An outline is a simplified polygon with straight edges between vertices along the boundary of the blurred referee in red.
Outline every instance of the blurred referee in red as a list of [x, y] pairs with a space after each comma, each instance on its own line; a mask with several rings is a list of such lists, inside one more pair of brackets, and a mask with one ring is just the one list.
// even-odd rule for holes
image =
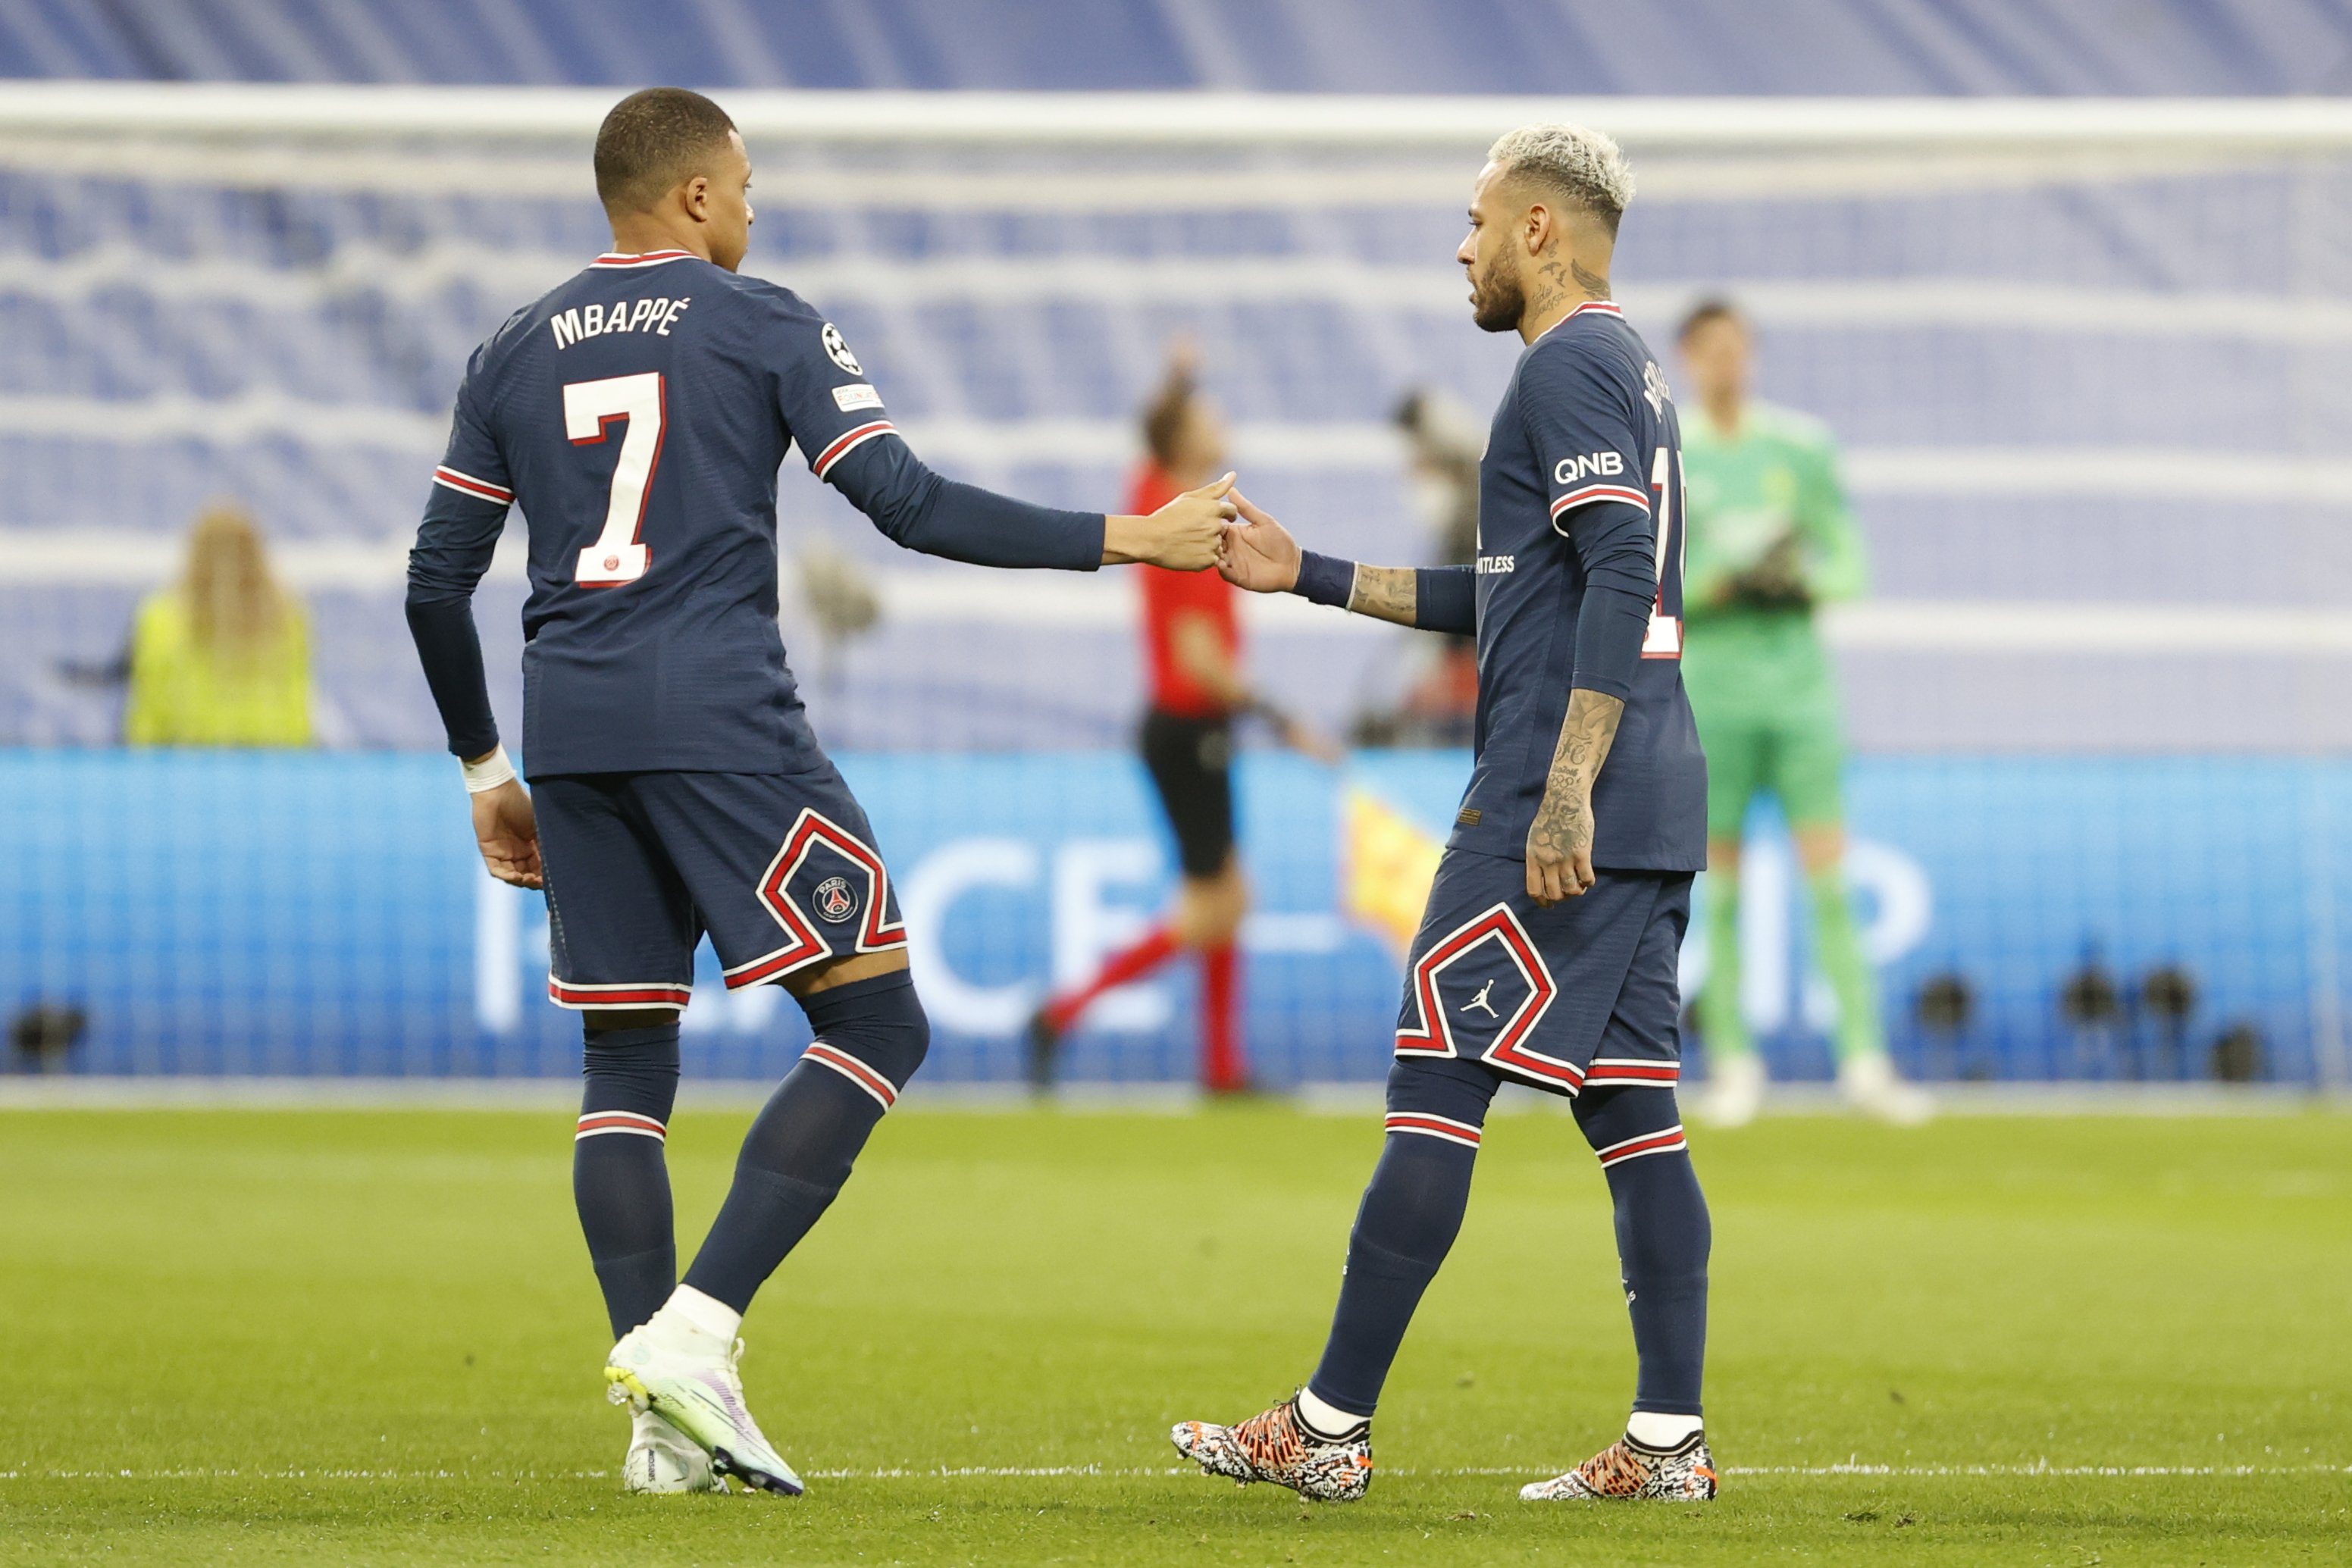
[[[1286, 744], [1325, 760], [1336, 760], [1335, 749], [1254, 694], [1243, 667], [1236, 591], [1216, 572], [1182, 573], [1145, 566], [1139, 571], [1151, 699], [1140, 728], [1140, 750], [1178, 846], [1183, 880], [1173, 909], [1133, 945], [1109, 956], [1086, 983], [1049, 998], [1031, 1019], [1029, 1069], [1033, 1085], [1050, 1086], [1062, 1038], [1101, 995], [1142, 977], [1184, 949], [1201, 955], [1201, 1082], [1212, 1093], [1244, 1092], [1251, 1085], [1241, 1032], [1237, 938], [1250, 896], [1236, 850], [1232, 779], [1234, 721], [1252, 712], [1266, 719]], [[1227, 439], [1221, 412], [1198, 388], [1198, 349], [1181, 341], [1171, 349], [1168, 373], [1141, 419], [1148, 455], [1135, 475], [1131, 493], [1137, 503], [1175, 497], [1223, 470]]]

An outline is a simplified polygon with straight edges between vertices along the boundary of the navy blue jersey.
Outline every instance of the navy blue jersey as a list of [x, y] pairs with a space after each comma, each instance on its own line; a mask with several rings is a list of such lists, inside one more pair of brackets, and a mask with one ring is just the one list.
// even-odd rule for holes
[[909, 548], [983, 563], [1093, 569], [1101, 557], [1103, 517], [1030, 507], [942, 480], [913, 459], [842, 334], [791, 290], [723, 269], [681, 250], [605, 256], [512, 318], [472, 356], [411, 564], [410, 615], [456, 751], [471, 756], [495, 743], [467, 616], [470, 671], [441, 612], [462, 606], [488, 561], [511, 503], [528, 523], [530, 591], [526, 606], [524, 759], [532, 776], [653, 769], [794, 774], [822, 764], [778, 632], [776, 502], [779, 465], [795, 443], [809, 466]]
[[[1705, 761], [1681, 678], [1683, 480], [1676, 415], [1659, 366], [1614, 304], [1589, 301], [1526, 348], [1495, 417], [1482, 465], [1475, 591], [1479, 691], [1475, 727], [1475, 764], [1451, 842], [1460, 850], [1524, 859], [1527, 833], [1542, 796], [1573, 686], [1585, 685], [1625, 702], [1613, 745], [1594, 785], [1595, 866], [1622, 870], [1697, 871], [1706, 865]], [[1582, 625], [1604, 599], [1638, 615], [1622, 630]]]

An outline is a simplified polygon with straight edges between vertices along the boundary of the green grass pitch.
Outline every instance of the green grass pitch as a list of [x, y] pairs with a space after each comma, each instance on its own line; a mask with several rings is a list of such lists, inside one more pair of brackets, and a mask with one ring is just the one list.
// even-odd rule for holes
[[[1601, 1177], [1565, 1116], [1497, 1116], [1461, 1243], [1422, 1311], [1382, 1405], [1370, 1498], [1336, 1509], [1179, 1471], [1164, 1434], [1179, 1416], [1237, 1417], [1289, 1391], [1319, 1346], [1356, 1196], [1378, 1150], [1376, 1116], [1319, 1117], [1261, 1104], [1172, 1116], [910, 1110], [887, 1120], [839, 1205], [752, 1312], [746, 1377], [769, 1432], [813, 1480], [808, 1498], [626, 1498], [614, 1480], [626, 1422], [602, 1401], [603, 1323], [568, 1199], [569, 1118], [558, 1113], [54, 1112], [0, 1114], [0, 1322], [9, 1366], [0, 1471], [0, 1562], [32, 1563], [2343, 1563], [2352, 1558], [2352, 1124], [2340, 1117], [1950, 1120], [1914, 1134], [1810, 1116], [1694, 1140], [1717, 1219], [1709, 1420], [1727, 1486], [1711, 1507], [1528, 1508], [1516, 1487], [1580, 1458], [1620, 1429], [1633, 1372]], [[744, 1117], [700, 1111], [680, 1114], [670, 1151], [689, 1238], [715, 1208]]]

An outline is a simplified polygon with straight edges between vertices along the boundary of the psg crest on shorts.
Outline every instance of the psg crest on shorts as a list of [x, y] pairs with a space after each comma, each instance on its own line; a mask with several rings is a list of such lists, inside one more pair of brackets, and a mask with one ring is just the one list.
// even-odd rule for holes
[[813, 907], [819, 918], [834, 925], [849, 921], [858, 911], [858, 897], [846, 878], [835, 875], [820, 883], [814, 891], [812, 897]]

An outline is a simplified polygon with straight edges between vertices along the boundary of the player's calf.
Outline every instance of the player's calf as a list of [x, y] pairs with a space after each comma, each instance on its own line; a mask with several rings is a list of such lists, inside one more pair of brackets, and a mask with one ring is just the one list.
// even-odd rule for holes
[[1486, 1067], [1460, 1061], [1403, 1058], [1391, 1069], [1383, 1151], [1360, 1207], [1332, 1327], [1314, 1377], [1293, 1399], [1234, 1427], [1188, 1421], [1171, 1433], [1177, 1448], [1210, 1471], [1239, 1481], [1269, 1480], [1318, 1500], [1350, 1500], [1364, 1494], [1370, 1474], [1370, 1421], [1391, 1366], [1420, 1300], [1449, 1251], [1462, 1221], [1484, 1120], [1498, 1081]]
[[800, 999], [816, 1037], [756, 1119], [743, 1145], [732, 1186], [711, 1230], [685, 1276], [685, 1282], [740, 1314], [767, 1278], [827, 1209], [850, 1174], [856, 1156], [927, 1054], [929, 1030], [908, 971], [900, 969], [813, 993]]
[[1457, 1061], [1400, 1058], [1390, 1071], [1383, 1147], [1350, 1234], [1345, 1275], [1323, 1354], [1307, 1385], [1309, 1395], [1356, 1418], [1369, 1419], [1419, 1302], [1450, 1250], [1465, 1214], [1484, 1120], [1498, 1081], [1485, 1066]]
[[647, 1320], [667, 1299], [677, 1280], [671, 1194], [665, 1161], [666, 1138], [679, 1071], [678, 1026], [674, 1013], [650, 1025], [630, 1016], [631, 1028], [616, 1026], [622, 1015], [590, 1013], [583, 1042], [583, 1100], [574, 1135], [573, 1184], [577, 1209], [615, 1338]]
[[1603, 1168], [1612, 1195], [1622, 1273], [1638, 1357], [1638, 1385], [1627, 1438], [1567, 1476], [1526, 1491], [1527, 1497], [1712, 1496], [1713, 1463], [1706, 1456], [1700, 1421], [1712, 1222], [1689, 1154], [1673, 1089], [1663, 1084], [1622, 1083], [1586, 1090], [1575, 1103], [1576, 1118]]

